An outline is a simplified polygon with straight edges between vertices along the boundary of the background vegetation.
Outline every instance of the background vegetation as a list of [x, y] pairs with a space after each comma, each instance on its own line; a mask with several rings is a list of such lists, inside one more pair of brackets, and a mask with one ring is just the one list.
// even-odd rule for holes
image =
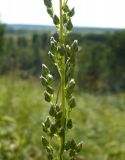
[[[76, 120], [73, 132], [68, 135], [71, 136], [76, 137], [77, 140], [83, 140], [84, 144], [83, 151], [77, 160], [124, 160], [125, 154], [125, 137], [124, 139], [125, 131], [125, 92], [125, 47], [125, 31], [109, 32], [93, 32], [89, 33], [83, 32], [73, 32], [67, 40], [75, 39], [79, 39], [79, 51], [76, 58], [75, 75], [77, 79], [76, 95], [77, 97], [77, 106], [73, 113], [74, 119], [78, 119]], [[55, 75], [58, 82], [58, 76], [55, 70], [49, 63], [47, 56], [50, 32], [16, 30], [8, 30], [4, 25], [0, 25], [0, 160], [44, 160], [44, 152], [41, 141], [42, 129], [41, 123], [45, 116], [48, 110], [48, 105], [42, 100], [42, 91], [39, 76], [41, 73], [41, 64], [44, 63], [48, 64], [52, 69], [53, 74]], [[53, 33], [57, 40], [58, 38], [57, 34]]]
[[[88, 34], [76, 32], [72, 33], [67, 41], [69, 41], [72, 39], [79, 39], [79, 51], [77, 55], [76, 77], [78, 82], [78, 87], [80, 90], [99, 91], [103, 92], [108, 91], [125, 91], [125, 74], [124, 70], [125, 66], [125, 44], [124, 46], [125, 40], [125, 31], [110, 32], [88, 33]], [[39, 75], [41, 71], [40, 70], [42, 62], [50, 63], [48, 61], [47, 55], [50, 32], [33, 32], [32, 30], [28, 31], [14, 30], [10, 29], [5, 34], [5, 29], [3, 25], [1, 25], [0, 30], [0, 74], [4, 74], [15, 70], [16, 72], [18, 71], [22, 76]], [[58, 39], [58, 35], [54, 32], [54, 36]], [[54, 74], [56, 75], [55, 69], [52, 69]]]

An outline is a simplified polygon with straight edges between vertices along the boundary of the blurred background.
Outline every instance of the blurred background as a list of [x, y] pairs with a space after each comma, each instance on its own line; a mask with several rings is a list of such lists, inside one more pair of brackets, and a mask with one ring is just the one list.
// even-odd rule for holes
[[[71, 7], [75, 7], [76, 13], [73, 19], [74, 28], [72, 33], [70, 33], [67, 39], [68, 42], [72, 41], [76, 38], [79, 42], [79, 50], [76, 56], [75, 76], [77, 85], [75, 91], [77, 105], [72, 114], [75, 123], [72, 132], [68, 135], [84, 142], [84, 146], [81, 155], [76, 158], [79, 160], [125, 160], [125, 73], [125, 20], [124, 22], [125, 12], [124, 8], [125, 3], [124, 0], [93, 0], [92, 2], [89, 0], [76, 0], [68, 0]], [[42, 121], [48, 113], [49, 107], [43, 98], [43, 93], [44, 89], [41, 85], [40, 79], [41, 71], [41, 64], [44, 63], [48, 65], [55, 78], [55, 84], [58, 83], [58, 73], [49, 61], [47, 54], [49, 50], [49, 40], [52, 35], [58, 40], [58, 34], [52, 23], [51, 19], [47, 14], [43, 1], [39, 0], [0, 0], [0, 160], [45, 160], [45, 152], [41, 143], [41, 137], [43, 133], [42, 128]], [[52, 0], [57, 13], [58, 15], [58, 4], [57, 0]]]

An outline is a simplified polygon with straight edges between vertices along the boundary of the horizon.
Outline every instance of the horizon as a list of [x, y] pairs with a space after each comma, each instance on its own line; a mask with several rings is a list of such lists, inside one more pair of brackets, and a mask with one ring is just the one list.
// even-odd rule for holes
[[[30, 24], [18, 23], [2, 23], [6, 25], [10, 25], [13, 26], [11, 25], [15, 26], [13, 25], [17, 26], [15, 25], [22, 26], [40, 26], [38, 27], [46, 26], [55, 28], [55, 26], [51, 24], [32, 24], [28, 23]], [[112, 27], [106, 27], [98, 26], [100, 27], [96, 26], [78, 26], [74, 25], [75, 28], [91, 28], [104, 29], [115, 29], [122, 30], [123, 29], [124, 31], [125, 28], [121, 28], [117, 27], [119, 28], [115, 27], [116, 28]]]
[[[92, 0], [94, 1], [88, 0], [73, 0], [69, 0], [70, 8], [75, 7], [75, 15], [73, 18], [73, 22], [74, 26], [84, 27], [105, 28], [117, 28], [121, 29], [125, 28], [125, 20], [124, 22], [125, 9], [124, 11], [125, 1], [123, 0]], [[52, 25], [52, 21], [46, 11], [46, 7], [44, 5], [43, 0], [30, 0], [30, 4], [28, 0], [12, 0], [10, 3], [10, 0], [0, 0], [0, 19], [2, 23], [13, 24], [18, 24], [43, 25]], [[53, 4], [56, 11], [57, 16], [59, 12], [57, 0], [53, 0]]]

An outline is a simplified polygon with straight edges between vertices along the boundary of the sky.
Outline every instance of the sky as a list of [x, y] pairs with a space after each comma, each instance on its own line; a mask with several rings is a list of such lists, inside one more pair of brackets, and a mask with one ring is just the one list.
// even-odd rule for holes
[[[73, 23], [75, 26], [94, 27], [98, 27], [119, 28], [125, 28], [125, 0], [69, 0], [69, 4], [71, 8], [75, 6], [75, 15], [73, 18]], [[0, 0], [0, 21], [4, 23], [15, 24], [32, 24], [47, 25], [51, 25], [53, 24], [51, 19], [47, 13], [46, 11], [46, 7], [44, 5], [43, 0]], [[54, 7], [57, 14], [59, 13], [58, 7], [59, 5], [59, 0], [52, 0], [53, 2]]]

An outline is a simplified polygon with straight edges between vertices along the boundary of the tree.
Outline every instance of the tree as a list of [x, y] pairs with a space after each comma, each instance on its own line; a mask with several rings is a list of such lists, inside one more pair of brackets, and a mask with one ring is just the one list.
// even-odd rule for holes
[[5, 25], [4, 25], [0, 23], [0, 57], [3, 51], [4, 41], [5, 29]]

